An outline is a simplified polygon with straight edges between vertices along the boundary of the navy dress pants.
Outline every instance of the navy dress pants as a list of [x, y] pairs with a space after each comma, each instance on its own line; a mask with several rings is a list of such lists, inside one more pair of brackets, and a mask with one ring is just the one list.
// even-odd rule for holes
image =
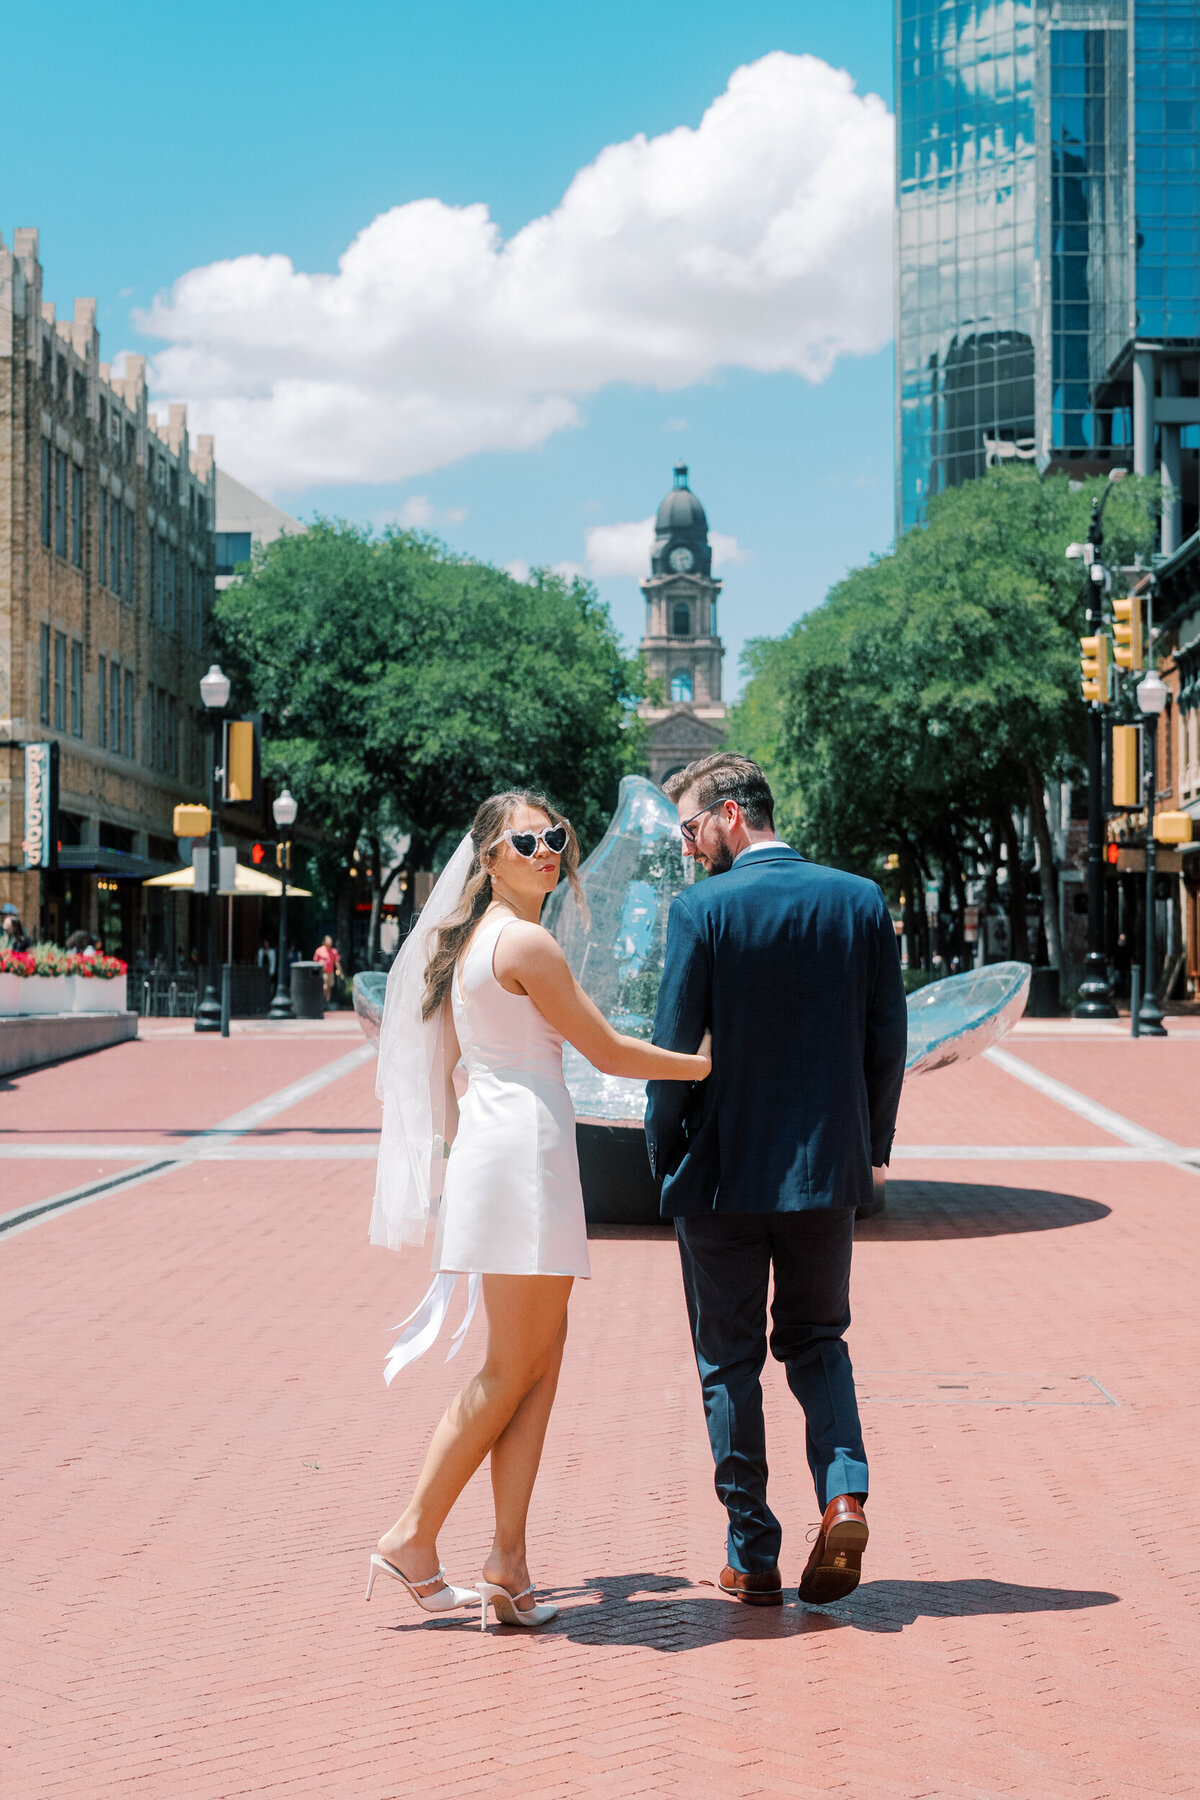
[[767, 1461], [760, 1377], [766, 1358], [768, 1280], [774, 1274], [769, 1345], [805, 1415], [808, 1460], [821, 1512], [840, 1493], [867, 1495], [868, 1475], [850, 1358], [843, 1335], [850, 1322], [849, 1289], [854, 1213], [847, 1209], [775, 1214], [710, 1215], [675, 1219], [686, 1299], [714, 1462], [716, 1490], [729, 1515], [728, 1561], [736, 1569], [752, 1573], [772, 1570], [778, 1561], [782, 1528], [767, 1503]]

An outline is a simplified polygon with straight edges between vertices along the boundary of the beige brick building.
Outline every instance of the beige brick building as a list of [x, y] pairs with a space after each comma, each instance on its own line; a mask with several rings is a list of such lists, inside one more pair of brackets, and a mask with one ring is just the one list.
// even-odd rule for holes
[[[214, 538], [216, 481], [211, 438], [189, 442], [185, 407], [173, 405], [166, 420], [147, 412], [144, 358], [128, 357], [122, 379], [101, 362], [94, 300], [75, 300], [73, 318], [60, 320], [44, 300], [36, 230], [17, 230], [11, 250], [0, 240], [0, 898], [16, 901], [26, 928], [60, 942], [79, 926], [104, 935], [105, 947], [130, 959], [185, 954], [193, 940], [188, 899], [141, 888], [144, 877], [178, 865], [171, 815], [177, 801], [207, 797], [207, 730], [199, 696], [215, 570]], [[24, 743], [57, 739], [60, 762], [59, 869], [24, 871]]]

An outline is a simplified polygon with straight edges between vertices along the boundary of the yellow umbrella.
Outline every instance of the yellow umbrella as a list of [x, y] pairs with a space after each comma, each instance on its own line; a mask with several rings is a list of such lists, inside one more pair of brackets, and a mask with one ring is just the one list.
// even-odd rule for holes
[[[220, 889], [221, 894], [239, 895], [280, 896], [283, 886], [279, 879], [261, 870], [237, 863], [234, 890]], [[166, 874], [147, 879], [141, 885], [174, 890], [192, 890], [194, 886], [194, 869], [189, 866]], [[288, 883], [288, 897], [311, 897], [311, 891]]]

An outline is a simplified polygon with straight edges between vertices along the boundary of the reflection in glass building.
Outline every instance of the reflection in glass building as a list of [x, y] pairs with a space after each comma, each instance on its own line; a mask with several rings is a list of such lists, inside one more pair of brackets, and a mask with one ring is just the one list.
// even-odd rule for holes
[[1200, 171], [1200, 0], [897, 0], [897, 524], [901, 530], [920, 520], [929, 497], [1012, 458], [1092, 476], [1119, 464], [1162, 476], [1166, 493], [1162, 548], [1172, 550], [1197, 524], [1197, 462], [1200, 455]]

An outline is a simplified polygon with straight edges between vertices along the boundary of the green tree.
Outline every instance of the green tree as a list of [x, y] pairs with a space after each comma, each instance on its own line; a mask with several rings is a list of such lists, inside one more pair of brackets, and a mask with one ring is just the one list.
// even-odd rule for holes
[[348, 869], [359, 844], [368, 849], [374, 920], [391, 873], [383, 868], [387, 836], [405, 832], [411, 841], [400, 869], [430, 868], [466, 826], [484, 795], [510, 785], [541, 787], [571, 817], [583, 841], [599, 836], [614, 806], [620, 777], [640, 764], [644, 746], [635, 707], [641, 667], [624, 656], [607, 611], [588, 584], [539, 571], [527, 585], [492, 567], [449, 554], [434, 539], [395, 531], [379, 537], [352, 525], [320, 520], [307, 533], [282, 537], [257, 554], [250, 573], [218, 596], [217, 621], [221, 651], [237, 689], [264, 715], [265, 772], [287, 779], [309, 818], [329, 835], [326, 874], [340, 892], [339, 930], [346, 939], [350, 904]]
[[[930, 503], [928, 525], [908, 532], [891, 552], [849, 575], [782, 639], [752, 642], [745, 658], [750, 679], [732, 725], [733, 740], [764, 763], [780, 792], [782, 824], [816, 857], [878, 875], [885, 855], [895, 853], [910, 908], [929, 877], [939, 879], [946, 905], [955, 891], [961, 914], [969, 867], [986, 864], [993, 893], [1006, 862], [1015, 954], [1026, 954], [1024, 877], [1013, 813], [1029, 808], [1037, 847], [1047, 942], [1052, 962], [1061, 966], [1054, 857], [1043, 795], [1049, 779], [1077, 770], [1084, 748], [1085, 712], [1078, 694], [1078, 635], [1084, 630], [1080, 564], [1065, 560], [1066, 544], [1086, 537], [1094, 488], [1024, 469], [1006, 469], [965, 484]], [[1108, 565], [1128, 566], [1151, 545], [1156, 484], [1131, 478], [1111, 494], [1104, 517]], [[910, 941], [919, 941], [924, 925], [918, 904], [909, 915]]]

